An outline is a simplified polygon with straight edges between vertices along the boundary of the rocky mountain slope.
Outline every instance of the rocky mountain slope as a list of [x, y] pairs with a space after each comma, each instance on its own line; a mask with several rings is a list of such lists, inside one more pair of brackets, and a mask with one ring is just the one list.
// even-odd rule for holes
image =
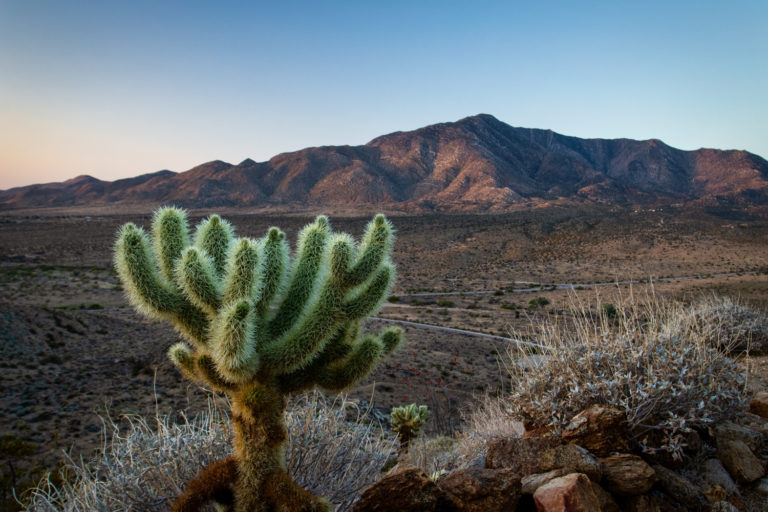
[[278, 155], [261, 164], [248, 159], [236, 165], [220, 161], [208, 162], [182, 173], [163, 171], [109, 183], [86, 175], [61, 183], [26, 186], [0, 192], [0, 208], [82, 205], [115, 203], [146, 204], [174, 203], [185, 207], [301, 205], [397, 205], [439, 210], [470, 210], [505, 209], [516, 204], [567, 201], [641, 205], [688, 203], [732, 205], [768, 203], [768, 161], [747, 151], [704, 149], [686, 152], [669, 146], [658, 140], [582, 139], [544, 130], [512, 127], [489, 115], [482, 114], [451, 123], [442, 123], [408, 132], [397, 132], [376, 138], [365, 145], [315, 147]]

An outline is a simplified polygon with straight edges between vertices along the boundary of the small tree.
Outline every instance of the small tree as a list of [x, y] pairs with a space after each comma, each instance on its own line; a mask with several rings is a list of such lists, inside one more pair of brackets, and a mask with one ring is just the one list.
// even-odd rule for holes
[[203, 470], [173, 506], [176, 511], [199, 511], [209, 500], [232, 506], [236, 512], [327, 511], [331, 508], [327, 500], [316, 497], [295, 483], [287, 473], [284, 449], [287, 433], [284, 416], [288, 396], [317, 386], [333, 392], [348, 388], [369, 374], [381, 359], [392, 352], [402, 340], [402, 330], [387, 328], [378, 336], [359, 336], [361, 321], [378, 310], [390, 291], [395, 271], [389, 257], [393, 240], [391, 224], [380, 214], [368, 225], [359, 248], [349, 235], [332, 233], [327, 218], [322, 215], [300, 232], [295, 258], [291, 258], [284, 233], [273, 227], [263, 239], [236, 238], [230, 224], [214, 215], [200, 223], [190, 244], [186, 214], [177, 208], [162, 208], [155, 213], [151, 237], [131, 222], [121, 228], [115, 248], [115, 264], [130, 301], [142, 314], [171, 322], [191, 346], [181, 342], [171, 347], [168, 355], [186, 376], [230, 396], [234, 437], [234, 455]]

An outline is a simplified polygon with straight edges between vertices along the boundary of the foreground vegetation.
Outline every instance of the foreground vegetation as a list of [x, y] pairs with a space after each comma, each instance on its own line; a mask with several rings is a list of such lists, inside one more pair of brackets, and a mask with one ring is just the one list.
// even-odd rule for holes
[[[483, 455], [489, 440], [501, 436], [520, 436], [522, 423], [531, 428], [562, 429], [575, 414], [592, 404], [610, 405], [623, 411], [636, 449], [648, 452], [661, 451], [683, 460], [686, 435], [741, 414], [747, 398], [745, 371], [740, 359], [766, 348], [768, 326], [763, 314], [727, 299], [709, 297], [688, 305], [650, 295], [642, 298], [630, 296], [611, 308], [574, 303], [567, 321], [540, 324], [526, 348], [511, 348], [506, 363], [505, 391], [469, 412], [465, 430], [453, 438], [422, 438], [415, 440], [400, 462], [418, 465], [436, 478], [444, 471], [470, 466]], [[228, 456], [228, 417], [212, 406], [208, 412], [180, 424], [161, 418], [151, 422], [133, 417], [123, 429], [107, 419], [105, 427], [108, 439], [97, 459], [87, 462], [70, 461], [65, 470], [67, 477], [58, 485], [47, 482], [26, 496], [26, 511], [165, 510], [202, 466]], [[367, 412], [342, 399], [332, 403], [315, 391], [292, 402], [285, 417], [290, 433], [287, 457], [292, 478], [315, 494], [327, 496], [337, 510], [349, 510], [363, 488], [381, 477], [381, 468], [390, 467], [398, 449], [397, 436]]]

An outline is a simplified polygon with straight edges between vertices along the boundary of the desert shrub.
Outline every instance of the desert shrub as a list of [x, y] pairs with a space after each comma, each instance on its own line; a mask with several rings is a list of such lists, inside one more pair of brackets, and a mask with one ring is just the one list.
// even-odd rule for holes
[[[108, 438], [96, 459], [86, 463], [70, 460], [65, 469], [71, 476], [58, 486], [46, 481], [28, 496], [26, 510], [38, 512], [83, 512], [97, 510], [122, 511], [150, 510], [157, 511], [168, 510], [172, 502], [183, 490], [187, 482], [198, 474], [201, 467], [231, 455], [229, 419], [219, 410], [211, 405], [207, 412], [181, 422], [173, 422], [168, 418], [157, 418], [151, 422], [139, 417], [127, 417], [127, 426], [121, 428], [109, 418], [104, 419], [105, 431]], [[367, 411], [357, 409], [355, 404], [341, 399], [331, 402], [317, 391], [296, 397], [285, 414], [290, 437], [286, 449], [289, 471], [296, 481], [310, 491], [326, 496], [335, 506], [337, 511], [348, 510], [363, 488], [380, 477], [380, 469], [396, 448], [396, 439], [384, 435], [381, 426], [369, 420]]]
[[437, 305], [441, 307], [452, 307], [456, 304], [452, 301], [447, 299], [440, 299], [437, 301]]
[[550, 302], [547, 298], [539, 296], [539, 297], [530, 300], [529, 303], [529, 308], [534, 309], [548, 305]]
[[[745, 403], [744, 380], [738, 365], [723, 352], [712, 349], [711, 340], [694, 329], [682, 328], [692, 313], [691, 307], [658, 299], [652, 296], [642, 302], [631, 299], [617, 306], [616, 319], [609, 320], [607, 314], [589, 315], [583, 305], [573, 304], [570, 324], [548, 322], [536, 326], [533, 340], [538, 347], [520, 345], [510, 350], [507, 366], [511, 388], [496, 405], [496, 410], [486, 407], [473, 416], [495, 414], [508, 419], [513, 418], [535, 426], [549, 426], [556, 431], [565, 426], [574, 415], [593, 404], [611, 405], [626, 413], [631, 440], [644, 451], [666, 450], [676, 456], [681, 455], [683, 434], [693, 428], [699, 428], [734, 415]], [[484, 420], [492, 425], [503, 421], [497, 417]]]
[[763, 354], [768, 353], [768, 320], [764, 313], [740, 303], [728, 297], [713, 295], [699, 299], [689, 310], [687, 315], [681, 319], [681, 329], [688, 329], [707, 340], [713, 346], [732, 352], [749, 352], [755, 354]]

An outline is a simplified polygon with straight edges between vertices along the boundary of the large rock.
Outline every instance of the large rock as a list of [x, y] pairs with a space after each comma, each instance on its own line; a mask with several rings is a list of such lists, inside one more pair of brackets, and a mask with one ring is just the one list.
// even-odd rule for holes
[[739, 489], [734, 481], [719, 459], [714, 458], [706, 460], [702, 467], [701, 476], [706, 483], [713, 486], [719, 486], [725, 493], [729, 497], [739, 494]]
[[563, 476], [569, 473], [567, 469], [561, 468], [542, 473], [537, 473], [525, 476], [521, 480], [521, 494], [528, 494], [532, 495], [540, 486], [555, 478]]
[[492, 469], [509, 468], [522, 477], [538, 473], [547, 472], [556, 469], [563, 469], [570, 473], [583, 473], [596, 482], [600, 481], [602, 472], [600, 463], [585, 449], [573, 444], [562, 445], [560, 439], [549, 437], [543, 438], [504, 438], [495, 440], [490, 443], [486, 457], [486, 467]]
[[707, 500], [697, 486], [678, 473], [660, 465], [655, 465], [653, 469], [659, 479], [659, 485], [671, 498], [690, 509], [695, 510], [703, 509], [707, 505]]
[[608, 490], [618, 495], [627, 496], [640, 495], [649, 491], [658, 479], [655, 470], [638, 456], [630, 454], [617, 454], [600, 459], [603, 469], [603, 477], [602, 484]]
[[422, 470], [415, 468], [407, 468], [398, 472], [390, 474], [365, 489], [360, 498], [353, 508], [353, 512], [454, 512], [458, 509], [452, 499], [430, 479]]
[[756, 393], [752, 399], [749, 404], [749, 409], [751, 413], [758, 415], [764, 418], [768, 418], [768, 392], [764, 391]]
[[734, 440], [736, 441], [728, 441], [718, 442], [717, 451], [717, 455], [731, 476], [737, 481], [743, 483], [751, 483], [765, 475], [765, 468], [761, 462], [743, 441]]
[[438, 482], [438, 486], [451, 496], [461, 511], [470, 512], [503, 512], [514, 511], [520, 498], [520, 490], [521, 484], [519, 476], [508, 469], [470, 468], [456, 471], [443, 478]]
[[744, 426], [730, 422], [725, 422], [716, 426], [714, 430], [716, 442], [720, 443], [728, 441], [741, 441], [754, 453], [759, 453], [764, 445], [766, 436], [760, 432]]
[[598, 499], [600, 506], [600, 512], [622, 512], [620, 507], [616, 502], [611, 494], [596, 483], [592, 482], [592, 487], [594, 492]]
[[604, 457], [613, 452], [626, 452], [628, 447], [627, 441], [626, 420], [625, 414], [614, 408], [597, 405], [593, 405], [572, 418], [570, 422], [562, 433], [562, 439], [567, 442], [576, 444], [585, 448], [598, 457]]
[[600, 502], [593, 489], [592, 483], [588, 477], [581, 473], [573, 473], [554, 479], [539, 487], [533, 495], [538, 512], [595, 512], [600, 510]]

